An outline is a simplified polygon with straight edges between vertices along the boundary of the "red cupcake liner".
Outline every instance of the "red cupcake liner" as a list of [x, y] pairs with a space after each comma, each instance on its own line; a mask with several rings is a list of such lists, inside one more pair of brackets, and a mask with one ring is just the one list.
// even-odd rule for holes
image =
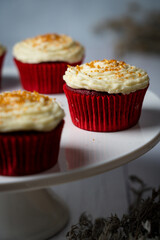
[[78, 127], [89, 131], [104, 132], [111, 132], [123, 130], [131, 127], [135, 125], [138, 121], [140, 117], [142, 106], [143, 101], [147, 88], [128, 94], [122, 95], [124, 94], [111, 94], [92, 91], [86, 90], [79, 90], [68, 87], [65, 83], [64, 87], [64, 91], [66, 95], [68, 102], [71, 118], [74, 125]]
[[0, 87], [1, 85], [1, 78], [2, 68], [4, 60], [5, 54], [7, 53], [2, 53], [4, 54], [0, 56]]
[[63, 84], [65, 83], [63, 80], [63, 74], [64, 76], [66, 69], [67, 71], [67, 65], [71, 65], [74, 66], [78, 65], [82, 63], [82, 61], [75, 63], [71, 64], [66, 62], [51, 62], [41, 63], [35, 64], [23, 63], [14, 58], [14, 60], [16, 64], [19, 71], [21, 83], [24, 89], [30, 91], [36, 91], [40, 93], [44, 93], [48, 94], [55, 93], [63, 93]]
[[23, 132], [0, 133], [0, 175], [15, 176], [19, 176], [33, 174], [41, 172], [46, 170], [50, 168], [56, 164], [58, 159], [59, 150], [61, 134], [64, 123], [63, 119], [60, 124], [53, 130], [48, 132], [35, 132], [37, 131]]

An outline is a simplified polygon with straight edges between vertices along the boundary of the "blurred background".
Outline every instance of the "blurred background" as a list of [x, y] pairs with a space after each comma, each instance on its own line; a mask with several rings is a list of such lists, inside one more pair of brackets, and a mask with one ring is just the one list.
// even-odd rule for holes
[[0, 42], [6, 46], [8, 50], [5, 62], [5, 67], [13, 67], [12, 54], [12, 47], [16, 42], [41, 34], [54, 32], [67, 34], [84, 45], [86, 49], [86, 55], [85, 62], [97, 59], [102, 59], [106, 58], [110, 59], [117, 58], [115, 59], [125, 60], [129, 63], [143, 68], [149, 73], [151, 80], [151, 84], [150, 88], [158, 94], [157, 84], [159, 84], [160, 50], [160, 0], [140, 0], [142, 1], [134, 0], [97, 0], [88, 1], [82, 0], [81, 1], [75, 0], [45, 0], [30, 0], [26, 1], [18, 0], [11, 1], [7, 0], [0, 0]]
[[[18, 0], [11, 1], [7, 0], [0, 0], [0, 42], [7, 47], [7, 53], [4, 65], [4, 73], [9, 68], [15, 68], [12, 58], [12, 47], [17, 42], [40, 34], [49, 33], [65, 33], [81, 43], [86, 48], [86, 56], [84, 62], [86, 62], [97, 59], [113, 59], [124, 60], [128, 63], [144, 69], [147, 71], [150, 77], [150, 89], [160, 97], [160, 0], [120, 0], [79, 0], [44, 0], [30, 0], [26, 1]], [[95, 216], [100, 216], [106, 214], [115, 213], [122, 214], [127, 208], [127, 196], [125, 175], [135, 174], [140, 177], [150, 186], [158, 187], [160, 180], [160, 164], [159, 159], [160, 153], [159, 144], [148, 153], [125, 166], [97, 176], [79, 181], [54, 187], [54, 189], [68, 204], [71, 209], [71, 220], [70, 224], [77, 222], [80, 214], [85, 210]], [[61, 239], [65, 235], [66, 229], [65, 232], [61, 233], [60, 237], [55, 239]]]

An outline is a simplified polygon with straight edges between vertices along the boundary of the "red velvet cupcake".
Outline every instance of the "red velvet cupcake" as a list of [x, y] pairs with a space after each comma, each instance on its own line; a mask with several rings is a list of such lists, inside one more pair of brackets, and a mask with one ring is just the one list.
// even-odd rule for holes
[[3, 64], [6, 51], [6, 48], [0, 44], [0, 87], [1, 85], [1, 76], [2, 68]]
[[139, 121], [144, 97], [149, 84], [149, 78], [146, 72], [139, 68], [134, 67], [121, 61], [111, 60], [103, 60], [101, 61], [94, 61], [75, 67], [69, 66], [63, 78], [67, 82], [64, 86], [64, 91], [66, 95], [73, 124], [78, 127], [89, 131], [104, 132], [111, 132], [123, 130], [133, 126]]
[[0, 95], [0, 110], [1, 114], [0, 125], [0, 175], [14, 176], [18, 176], [38, 173], [48, 169], [57, 164], [60, 142], [61, 134], [64, 123], [63, 116], [64, 118], [64, 112], [58, 104], [52, 99], [46, 96], [41, 95], [35, 92], [33, 93], [25, 91], [16, 91], [12, 92], [5, 92]]
[[63, 80], [63, 76], [67, 68], [68, 63], [69, 65], [76, 66], [77, 64], [81, 64], [84, 57], [84, 49], [82, 45], [74, 40], [68, 36], [64, 35], [52, 34], [46, 34], [30, 38], [16, 44], [13, 49], [14, 60], [16, 64], [19, 71], [20, 77], [21, 82], [24, 89], [30, 91], [36, 91], [40, 93], [44, 93], [48, 94], [55, 93], [62, 93], [64, 81]]

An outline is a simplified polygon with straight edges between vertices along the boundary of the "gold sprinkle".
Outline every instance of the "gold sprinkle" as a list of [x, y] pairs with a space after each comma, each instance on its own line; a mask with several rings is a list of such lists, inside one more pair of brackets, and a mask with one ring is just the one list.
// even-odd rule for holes
[[[8, 111], [12, 111], [14, 106], [16, 109], [20, 109], [20, 106], [27, 102], [39, 102], [43, 99], [44, 104], [47, 105], [52, 101], [48, 96], [45, 96], [38, 93], [34, 91], [35, 92], [31, 92], [18, 90], [17, 91], [7, 92], [1, 93], [0, 96], [0, 108], [7, 112]], [[27, 107], [24, 109], [27, 110]]]
[[81, 69], [81, 68], [78, 64], [76, 67], [79, 72]]

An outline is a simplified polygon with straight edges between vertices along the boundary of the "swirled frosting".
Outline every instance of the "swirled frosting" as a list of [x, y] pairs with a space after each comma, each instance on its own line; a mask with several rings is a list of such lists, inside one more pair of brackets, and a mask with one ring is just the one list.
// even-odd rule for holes
[[42, 131], [49, 131], [55, 128], [60, 122], [64, 116], [64, 112], [57, 102], [53, 99], [35, 92], [32, 93], [30, 92], [18, 90], [19, 91], [8, 92], [4, 92], [0, 94], [0, 132], [23, 131], [31, 130]]
[[20, 42], [16, 44], [13, 48], [13, 54], [16, 59], [22, 62], [27, 63], [37, 63], [44, 62], [61, 61], [71, 63], [75, 63], [81, 61], [84, 55], [84, 50], [83, 46], [79, 43], [75, 41], [70, 37], [66, 35], [50, 34], [46, 34], [44, 35], [40, 35], [33, 38], [30, 38]]
[[4, 55], [3, 54], [6, 50], [6, 48], [2, 45], [0, 43], [0, 56]]
[[84, 64], [75, 66], [77, 67], [68, 66], [67, 70], [63, 78], [66, 82], [69, 87], [76, 89], [85, 89], [98, 91], [112, 93], [117, 93], [128, 94], [137, 90], [143, 89], [147, 87], [149, 83], [149, 78], [146, 72], [143, 70], [134, 66], [132, 66], [121, 61], [111, 60], [107, 60], [106, 59], [99, 61], [99, 60]]

